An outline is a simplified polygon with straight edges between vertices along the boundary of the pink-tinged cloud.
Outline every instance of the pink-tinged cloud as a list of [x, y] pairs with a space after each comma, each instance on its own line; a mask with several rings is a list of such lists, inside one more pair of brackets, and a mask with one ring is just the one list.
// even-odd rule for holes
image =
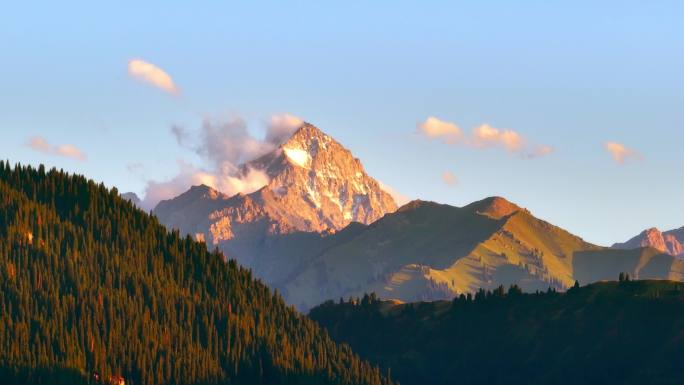
[[51, 155], [64, 157], [82, 161], [88, 160], [86, 154], [75, 146], [70, 144], [56, 145], [51, 145], [45, 138], [38, 136], [34, 136], [28, 141], [27, 145], [34, 150]]
[[179, 126], [172, 126], [170, 131], [181, 147], [191, 151], [201, 159], [202, 164], [198, 166], [179, 160], [179, 173], [174, 177], [166, 181], [148, 180], [143, 205], [146, 209], [152, 209], [160, 201], [178, 196], [192, 186], [203, 184], [229, 195], [253, 192], [269, 183], [269, 177], [263, 171], [240, 166], [274, 150], [303, 124], [303, 120], [291, 114], [273, 115], [266, 123], [265, 138], [257, 138], [250, 133], [244, 120], [237, 115], [226, 119], [205, 119], [197, 129], [189, 129]]
[[442, 181], [449, 186], [456, 186], [458, 183], [458, 178], [450, 171], [447, 170], [442, 173]]
[[179, 173], [174, 177], [168, 180], [162, 181], [156, 181], [152, 180], [148, 181], [145, 191], [145, 195], [142, 201], [142, 207], [148, 210], [153, 209], [160, 201], [173, 198], [188, 190], [191, 186], [202, 185], [208, 186], [230, 196], [240, 193], [249, 194], [268, 184], [269, 178], [262, 170], [248, 169], [243, 172], [227, 173], [220, 171], [199, 168], [183, 161], [179, 161]]
[[381, 189], [390, 195], [398, 206], [401, 206], [411, 201], [409, 197], [401, 193], [392, 187], [380, 181], [377, 181]]
[[510, 152], [520, 151], [524, 145], [522, 136], [514, 130], [504, 129], [503, 130], [495, 128], [487, 124], [480, 125], [482, 126], [474, 128], [472, 133], [473, 145], [483, 147], [500, 145]]
[[620, 143], [614, 142], [605, 142], [604, 145], [605, 150], [609, 153], [615, 162], [621, 165], [625, 164], [629, 160], [639, 160], [643, 158], [638, 152], [627, 147]]
[[451, 145], [463, 145], [481, 149], [493, 147], [500, 147], [511, 153], [517, 154], [524, 158], [532, 158], [549, 155], [555, 150], [551, 147], [546, 145], [533, 145], [524, 137], [516, 131], [509, 129], [501, 129], [493, 127], [488, 124], [482, 124], [472, 129], [470, 135], [465, 135], [456, 123], [441, 120], [434, 117], [429, 117], [422, 123], [418, 125], [418, 132], [429, 139], [437, 139]]
[[289, 138], [292, 134], [304, 124], [304, 122], [300, 117], [285, 113], [281, 114], [273, 115], [268, 122], [265, 140], [268, 143], [279, 145]]
[[453, 123], [441, 120], [431, 116], [417, 126], [418, 132], [427, 137], [433, 139], [438, 139], [449, 144], [454, 144], [460, 141], [463, 137], [463, 133], [460, 127]]
[[540, 145], [535, 148], [531, 154], [530, 152], [530, 157], [537, 157], [549, 155], [555, 151], [553, 147], [546, 145]]
[[180, 91], [169, 74], [162, 69], [151, 63], [138, 59], [133, 59], [128, 62], [128, 71], [129, 75], [141, 81], [154, 86], [172, 94], [176, 95], [180, 93]]

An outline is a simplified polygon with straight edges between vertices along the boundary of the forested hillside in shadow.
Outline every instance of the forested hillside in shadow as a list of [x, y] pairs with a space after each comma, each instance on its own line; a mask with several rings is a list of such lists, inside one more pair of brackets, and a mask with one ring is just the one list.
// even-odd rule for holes
[[157, 220], [120, 198], [118, 192], [78, 176], [72, 176], [60, 171], [18, 166], [13, 168], [6, 162], [0, 162], [0, 382], [41, 384], [92, 380], [95, 372], [103, 382], [121, 375], [129, 384], [390, 384], [379, 371], [360, 359], [346, 346], [337, 344], [313, 322], [295, 311], [233, 261], [226, 263], [220, 253], [207, 251], [206, 245], [167, 231]]
[[682, 384], [682, 358], [684, 354], [684, 293], [679, 282], [663, 281], [630, 281], [624, 274], [619, 282], [607, 282], [572, 288], [565, 294], [553, 291], [524, 294], [516, 287], [485, 292], [481, 290], [474, 296], [461, 296], [452, 301], [400, 304], [379, 301], [374, 296], [338, 303], [328, 302], [312, 310], [309, 315], [327, 329], [336, 341], [349, 343], [362, 357], [380, 365], [404, 385], [439, 384], [671, 384]]

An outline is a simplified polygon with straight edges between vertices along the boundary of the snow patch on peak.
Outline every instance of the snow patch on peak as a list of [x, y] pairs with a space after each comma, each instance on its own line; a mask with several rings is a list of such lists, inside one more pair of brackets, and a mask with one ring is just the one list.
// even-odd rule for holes
[[308, 168], [311, 161], [311, 157], [310, 157], [309, 153], [301, 149], [292, 148], [284, 147], [283, 149], [286, 156], [290, 162], [296, 165], [304, 168]]

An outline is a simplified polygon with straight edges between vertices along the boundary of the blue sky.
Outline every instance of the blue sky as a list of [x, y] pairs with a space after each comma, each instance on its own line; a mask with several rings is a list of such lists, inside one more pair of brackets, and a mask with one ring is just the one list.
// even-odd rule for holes
[[[255, 136], [261, 135], [271, 114], [291, 113], [315, 124], [353, 151], [373, 176], [407, 196], [460, 205], [498, 194], [530, 209], [534, 214], [600, 245], [622, 241], [651, 226], [667, 229], [684, 226], [684, 215], [681, 147], [684, 140], [684, 45], [683, 6], [681, 1], [367, 1], [119, 2], [6, 3], [0, 17], [0, 151], [9, 161], [54, 166], [83, 174], [124, 191], [143, 193], [149, 180], [164, 181], [178, 175], [178, 160], [205, 168], [197, 154], [179, 146], [169, 129], [173, 125], [197, 129], [205, 118], [242, 117]], [[553, 146], [553, 153], [530, 159], [501, 145], [480, 146], [472, 143], [470, 130], [485, 124], [517, 132], [530, 145]], [[170, 76], [181, 91], [176, 96], [129, 76], [127, 64], [136, 57], [157, 65]], [[430, 116], [459, 125], [466, 139], [452, 143], [418, 134], [417, 126]], [[635, 153], [619, 165], [604, 148], [606, 141], [619, 143]], [[86, 160], [62, 156], [58, 146], [69, 144], [87, 156]], [[41, 136], [49, 145], [39, 152], [26, 144]], [[442, 181], [446, 170], [457, 178], [457, 184]]]

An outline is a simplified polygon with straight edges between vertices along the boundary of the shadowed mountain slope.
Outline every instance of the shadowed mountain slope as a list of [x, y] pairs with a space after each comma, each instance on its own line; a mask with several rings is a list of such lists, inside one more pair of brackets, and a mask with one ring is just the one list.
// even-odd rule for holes
[[573, 284], [573, 257], [576, 252], [601, 249], [567, 232], [534, 217], [527, 211], [500, 197], [493, 197], [471, 204], [462, 208], [421, 201], [412, 202], [372, 224], [356, 230], [353, 237], [325, 250], [308, 264], [295, 278], [279, 284], [288, 299], [301, 301], [294, 303], [303, 308], [314, 305], [327, 299], [359, 295], [365, 292], [375, 292], [382, 298], [393, 298], [405, 301], [451, 298], [458, 293], [473, 292], [480, 288], [492, 288], [502, 284], [517, 284], [529, 291], [553, 287], [563, 289]]
[[[272, 280], [289, 301], [304, 309], [326, 300], [374, 292], [381, 298], [409, 302], [423, 300], [449, 299], [459, 294], [514, 284], [526, 291], [546, 290], [549, 286], [562, 291], [572, 286], [577, 278], [582, 282], [593, 282], [614, 278], [622, 271], [638, 278], [683, 280], [684, 262], [654, 249], [614, 250], [593, 245], [570, 233], [535, 217], [528, 211], [500, 197], [491, 197], [460, 208], [430, 202], [414, 201], [368, 226], [356, 225], [348, 233], [342, 232], [325, 237], [328, 247], [307, 257], [306, 262], [284, 278]], [[280, 244], [281, 251], [290, 249], [285, 242]], [[336, 239], [344, 234], [345, 240]]]

